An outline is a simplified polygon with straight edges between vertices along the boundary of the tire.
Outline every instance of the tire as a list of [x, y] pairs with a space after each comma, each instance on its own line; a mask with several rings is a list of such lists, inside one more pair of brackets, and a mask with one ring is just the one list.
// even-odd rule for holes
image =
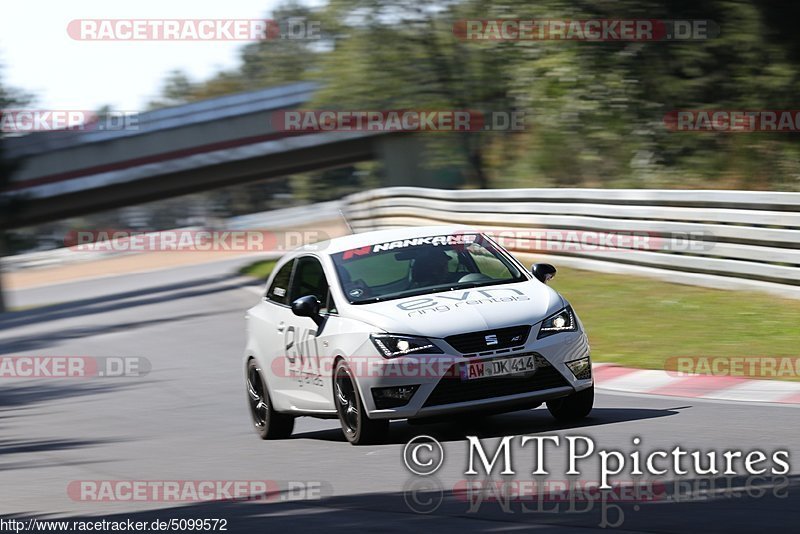
[[375, 444], [384, 442], [388, 431], [389, 421], [371, 419], [367, 416], [363, 402], [357, 388], [351, 371], [344, 360], [340, 360], [335, 367], [333, 377], [333, 394], [339, 420], [345, 437], [350, 444], [357, 445]]
[[546, 403], [549, 411], [556, 420], [565, 422], [572, 421], [576, 421], [585, 418], [591, 411], [593, 407], [594, 395], [594, 386], [572, 394], [568, 396], [548, 401]]
[[251, 359], [248, 363], [246, 375], [246, 389], [249, 409], [255, 430], [263, 440], [283, 439], [288, 438], [292, 433], [295, 419], [293, 416], [276, 412], [273, 407], [262, 371], [255, 359]]

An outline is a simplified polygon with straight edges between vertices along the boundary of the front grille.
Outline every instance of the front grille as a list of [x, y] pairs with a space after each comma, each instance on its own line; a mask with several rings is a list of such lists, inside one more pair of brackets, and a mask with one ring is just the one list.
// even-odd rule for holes
[[462, 354], [477, 353], [485, 351], [491, 351], [516, 346], [524, 345], [527, 340], [531, 327], [530, 325], [518, 326], [474, 332], [449, 336], [444, 340]]
[[537, 356], [537, 370], [532, 374], [524, 376], [504, 376], [478, 379], [463, 381], [459, 379], [460, 374], [455, 363], [448, 372], [439, 382], [422, 407], [426, 407], [472, 401], [538, 391], [571, 385], [552, 365], [538, 366], [539, 358]]

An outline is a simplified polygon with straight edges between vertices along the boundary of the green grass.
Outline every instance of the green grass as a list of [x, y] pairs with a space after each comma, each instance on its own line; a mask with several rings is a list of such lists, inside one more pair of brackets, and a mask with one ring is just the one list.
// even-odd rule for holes
[[278, 260], [265, 260], [263, 261], [259, 261], [245, 266], [239, 269], [239, 274], [252, 277], [265, 279], [270, 275]]
[[680, 356], [746, 357], [767, 356], [800, 357], [800, 301], [777, 298], [766, 294], [741, 291], [726, 291], [674, 284], [648, 279], [559, 268], [559, 274], [550, 284], [570, 301], [581, 318], [587, 331], [595, 360], [642, 368], [663, 369], [668, 358]]
[[[668, 283], [651, 279], [559, 268], [558, 275], [550, 284], [569, 300], [581, 318], [587, 331], [594, 360], [641, 368], [664, 369], [667, 359], [680, 356], [729, 357], [800, 357], [800, 301], [773, 297], [762, 293], [718, 290]], [[240, 274], [266, 278], [274, 267], [275, 260], [257, 262], [241, 269]]]

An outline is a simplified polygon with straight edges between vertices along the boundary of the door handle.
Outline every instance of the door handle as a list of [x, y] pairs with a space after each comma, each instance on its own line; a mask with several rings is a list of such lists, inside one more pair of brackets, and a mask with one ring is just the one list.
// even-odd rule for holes
[[279, 332], [283, 332], [285, 329], [285, 323], [282, 321], [277, 324], [277, 331]]

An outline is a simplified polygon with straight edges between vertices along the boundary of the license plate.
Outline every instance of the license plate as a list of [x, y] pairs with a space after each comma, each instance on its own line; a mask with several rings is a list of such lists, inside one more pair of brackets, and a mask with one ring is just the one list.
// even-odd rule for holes
[[536, 370], [534, 355], [523, 355], [521, 356], [513, 357], [483, 361], [471, 362], [462, 366], [461, 371], [461, 376], [462, 380], [471, 380], [492, 377], [530, 373]]

